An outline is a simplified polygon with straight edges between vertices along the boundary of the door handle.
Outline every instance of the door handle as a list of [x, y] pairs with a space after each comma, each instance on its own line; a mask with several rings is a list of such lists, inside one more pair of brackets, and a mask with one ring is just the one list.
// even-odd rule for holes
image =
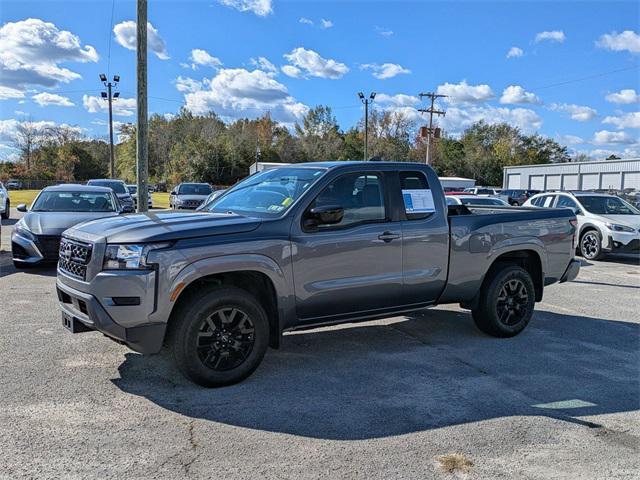
[[391, 242], [392, 240], [400, 238], [400, 235], [398, 234], [393, 233], [389, 231], [384, 232], [378, 236], [378, 239], [382, 240], [387, 243]]

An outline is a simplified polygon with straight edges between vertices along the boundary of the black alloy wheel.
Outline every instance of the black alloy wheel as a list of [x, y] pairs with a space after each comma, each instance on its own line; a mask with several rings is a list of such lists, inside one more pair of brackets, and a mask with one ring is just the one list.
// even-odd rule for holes
[[498, 296], [496, 304], [496, 313], [500, 322], [507, 326], [512, 326], [517, 324], [522, 321], [526, 313], [529, 302], [529, 298], [526, 287], [520, 279], [515, 278], [507, 281], [503, 286]]

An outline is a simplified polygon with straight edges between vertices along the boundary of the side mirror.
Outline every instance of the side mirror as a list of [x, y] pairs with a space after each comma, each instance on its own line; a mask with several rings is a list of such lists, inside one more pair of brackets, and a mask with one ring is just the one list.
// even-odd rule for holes
[[135, 211], [133, 206], [129, 205], [123, 205], [121, 208], [121, 213], [134, 213]]
[[334, 225], [340, 223], [342, 220], [344, 215], [344, 211], [343, 207], [336, 205], [326, 205], [328, 206], [315, 207], [309, 210], [306, 215], [305, 222], [305, 227], [312, 228], [321, 225]]
[[170, 192], [170, 196], [172, 196], [176, 195], [176, 191], [174, 190], [173, 190]]
[[572, 209], [575, 215], [582, 215], [583, 213], [581, 209], [577, 207], [572, 207]]
[[17, 211], [22, 212], [26, 212], [28, 211], [27, 206], [26, 204], [19, 204], [17, 207]]

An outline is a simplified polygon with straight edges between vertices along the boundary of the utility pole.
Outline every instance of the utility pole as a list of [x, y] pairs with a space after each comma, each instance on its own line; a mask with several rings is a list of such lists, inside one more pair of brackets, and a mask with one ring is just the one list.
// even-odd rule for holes
[[137, 113], [136, 146], [137, 188], [137, 208], [138, 212], [146, 212], [148, 209], [148, 129], [147, 106], [147, 0], [137, 0], [137, 35], [136, 39], [137, 47]]
[[104, 74], [100, 74], [100, 79], [108, 90], [101, 92], [101, 97], [108, 100], [109, 135], [110, 143], [110, 159], [109, 170], [110, 178], [115, 178], [115, 158], [114, 151], [113, 128], [112, 100], [119, 97], [119, 92], [113, 92], [112, 89], [116, 88], [120, 78], [118, 75], [114, 75], [113, 80], [113, 84], [111, 81], [107, 81], [107, 76]]
[[426, 164], [430, 164], [431, 140], [434, 136], [433, 121], [433, 115], [443, 116], [446, 115], [446, 111], [436, 110], [435, 107], [435, 99], [440, 98], [447, 97], [447, 95], [433, 93], [432, 91], [428, 93], [420, 93], [419, 96], [421, 100], [425, 96], [431, 99], [431, 104], [429, 108], [425, 109], [418, 109], [419, 112], [424, 113], [429, 113], [429, 125], [427, 131], [427, 139], [426, 160]]
[[362, 92], [359, 92], [358, 95], [365, 107], [365, 127], [364, 134], [365, 132], [364, 147], [364, 161], [368, 161], [368, 107], [370, 103], [372, 103], [375, 98], [376, 94], [375, 92], [372, 92], [369, 97], [370, 98], [366, 98]]

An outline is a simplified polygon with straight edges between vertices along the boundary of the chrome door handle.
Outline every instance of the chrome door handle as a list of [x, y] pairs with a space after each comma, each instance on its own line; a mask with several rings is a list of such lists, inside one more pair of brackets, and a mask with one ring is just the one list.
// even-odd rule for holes
[[382, 240], [387, 243], [391, 242], [392, 240], [400, 238], [400, 234], [395, 234], [391, 232], [387, 231], [384, 232], [377, 237], [381, 240]]

